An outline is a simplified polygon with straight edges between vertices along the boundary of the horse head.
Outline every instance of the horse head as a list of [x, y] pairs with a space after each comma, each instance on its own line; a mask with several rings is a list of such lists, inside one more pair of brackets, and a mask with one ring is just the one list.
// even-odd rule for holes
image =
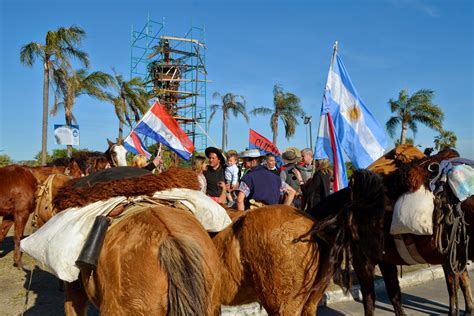
[[105, 154], [109, 161], [111, 166], [113, 167], [122, 166], [127, 166], [126, 156], [127, 152], [127, 151], [123, 145], [123, 139], [119, 139], [116, 143], [114, 143], [108, 139], [107, 140], [109, 146]]

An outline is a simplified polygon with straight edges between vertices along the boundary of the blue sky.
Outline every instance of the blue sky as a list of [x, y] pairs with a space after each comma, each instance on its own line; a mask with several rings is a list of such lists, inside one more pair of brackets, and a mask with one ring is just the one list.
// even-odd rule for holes
[[[445, 113], [444, 128], [455, 132], [458, 138], [457, 148], [463, 157], [474, 159], [473, 56], [473, 1], [374, 1], [123, 1], [102, 0], [90, 1], [0, 0], [0, 151], [16, 160], [32, 159], [41, 147], [42, 67], [38, 61], [32, 69], [20, 64], [19, 53], [21, 46], [32, 41], [43, 42], [47, 31], [63, 26], [79, 25], [88, 33], [82, 48], [91, 55], [91, 69], [112, 72], [112, 67], [128, 79], [130, 72], [130, 41], [131, 25], [141, 28], [149, 17], [160, 22], [164, 17], [166, 34], [180, 37], [193, 25], [205, 28], [205, 35], [208, 78], [208, 104], [212, 104], [211, 94], [216, 91], [222, 93], [231, 92], [245, 96], [248, 110], [256, 106], [272, 106], [272, 90], [275, 83], [281, 84], [286, 91], [293, 92], [301, 98], [301, 104], [306, 113], [313, 116], [313, 141], [316, 133], [323, 90], [325, 85], [334, 41], [339, 41], [339, 53], [359, 93], [380, 123], [384, 125], [391, 115], [387, 102], [405, 88], [412, 93], [424, 87], [436, 91], [434, 101]], [[106, 149], [106, 138], [116, 139], [118, 122], [111, 104], [97, 101], [87, 97], [77, 99], [74, 112], [81, 129], [81, 147], [102, 151]], [[242, 119], [231, 119], [229, 126], [229, 148], [241, 150], [248, 146], [248, 128], [252, 128], [271, 139], [269, 117], [252, 117], [249, 125]], [[294, 138], [286, 140], [282, 129], [279, 134], [278, 147], [282, 150], [288, 146], [307, 147], [308, 141], [305, 126], [301, 123]], [[431, 147], [436, 133], [420, 125], [414, 144]], [[53, 125], [65, 123], [61, 112], [57, 117], [50, 117], [48, 150], [62, 147], [54, 144]], [[210, 135], [217, 144], [221, 143], [221, 122], [218, 114], [210, 125]]]

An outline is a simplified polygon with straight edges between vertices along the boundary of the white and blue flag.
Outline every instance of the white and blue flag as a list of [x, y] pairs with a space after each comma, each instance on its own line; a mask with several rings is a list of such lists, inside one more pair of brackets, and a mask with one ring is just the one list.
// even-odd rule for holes
[[334, 125], [334, 133], [347, 156], [352, 163], [357, 168], [366, 168], [374, 161], [383, 155], [387, 144], [387, 138], [385, 132], [368, 109], [353, 85], [340, 57], [336, 53], [334, 63], [329, 72], [321, 111], [321, 115], [330, 114]]

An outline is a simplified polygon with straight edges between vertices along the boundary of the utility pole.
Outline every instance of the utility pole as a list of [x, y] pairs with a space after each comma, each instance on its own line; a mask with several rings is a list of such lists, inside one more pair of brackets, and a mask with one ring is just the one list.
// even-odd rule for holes
[[312, 124], [311, 126], [312, 120], [312, 116], [303, 116], [302, 119], [304, 120], [304, 124], [307, 125], [309, 124], [309, 128], [310, 142], [310, 146], [308, 146], [312, 149], [313, 144], [312, 139]]

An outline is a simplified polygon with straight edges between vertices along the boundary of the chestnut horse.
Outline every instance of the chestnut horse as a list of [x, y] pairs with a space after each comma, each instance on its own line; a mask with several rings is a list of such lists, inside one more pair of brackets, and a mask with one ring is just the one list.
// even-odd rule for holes
[[[90, 301], [105, 315], [217, 315], [220, 310], [219, 294], [220, 290], [220, 260], [208, 234], [201, 225], [190, 212], [162, 205], [144, 205], [130, 215], [126, 215], [111, 226], [107, 232], [98, 261], [97, 268], [93, 271], [85, 267], [81, 268], [80, 281], [65, 284], [65, 315], [85, 315], [86, 303]], [[84, 178], [68, 181], [56, 194], [57, 188], [53, 191], [56, 209], [60, 210], [75, 206], [81, 206], [114, 196], [130, 196], [150, 194], [156, 191], [177, 187], [185, 187], [191, 189], [199, 189], [197, 174], [190, 170], [180, 169], [171, 169], [157, 176], [138, 168], [114, 168], [104, 170]], [[40, 211], [38, 215], [38, 226], [47, 221], [52, 216], [46, 211]], [[127, 178], [117, 176], [117, 173], [127, 173]]]
[[[238, 305], [259, 300], [269, 315], [315, 315], [318, 303], [334, 274], [339, 273], [343, 275], [343, 284], [347, 290], [350, 286], [350, 246], [355, 245], [369, 257], [374, 253], [377, 257], [382, 251], [381, 239], [384, 202], [383, 184], [379, 176], [370, 171], [356, 171], [349, 187], [331, 195], [317, 212], [319, 219], [315, 220], [304, 213], [288, 206], [278, 205], [267, 206], [246, 212], [230, 226], [213, 237], [213, 241], [222, 259], [223, 267], [221, 278], [222, 283], [221, 302], [227, 305]], [[345, 259], [345, 269], [341, 268]]]
[[[405, 315], [401, 302], [401, 293], [397, 275], [397, 265], [409, 265], [398, 252], [393, 236], [389, 232], [393, 213], [391, 211], [396, 200], [400, 195], [406, 192], [414, 192], [422, 185], [429, 187], [430, 180], [435, 176], [427, 168], [430, 164], [457, 157], [456, 153], [448, 150], [431, 157], [418, 158], [409, 163], [399, 164], [395, 170], [384, 177], [388, 204], [385, 206], [389, 211], [385, 214], [384, 237], [385, 248], [383, 257], [381, 261], [367, 260], [354, 251], [353, 266], [361, 285], [365, 315], [374, 315], [375, 303], [374, 276], [374, 268], [378, 263], [385, 282], [387, 293], [393, 306], [396, 315]], [[408, 234], [403, 234], [404, 241], [415, 247], [417, 254], [416, 259], [418, 263], [443, 264], [450, 297], [450, 315], [457, 315], [457, 289], [456, 274], [447, 270], [448, 262], [455, 266], [459, 265], [459, 271], [463, 268], [459, 261], [467, 260], [466, 255], [467, 248], [457, 250], [458, 258], [450, 258], [449, 254], [441, 253], [438, 244], [438, 240], [435, 233], [445, 226], [446, 231], [440, 234], [443, 241], [448, 238], [452, 227], [448, 224], [441, 225], [437, 223], [434, 228], [435, 234], [424, 236]], [[443, 192], [436, 196], [434, 217], [441, 215], [455, 204], [455, 197], [446, 183]], [[466, 307], [466, 314], [472, 314], [472, 299], [469, 278], [467, 271], [461, 272], [460, 278], [461, 286], [465, 295]], [[467, 223], [467, 234], [471, 235], [474, 224], [474, 209], [470, 198], [461, 205], [465, 215], [464, 219]], [[467, 238], [460, 236], [458, 242], [467, 246]], [[474, 251], [469, 251], [470, 257], [474, 256]]]
[[65, 315], [84, 315], [87, 301], [90, 300], [100, 311], [102, 315], [218, 315], [220, 310], [219, 294], [220, 290], [219, 272], [220, 264], [219, 257], [208, 234], [190, 212], [164, 206], [144, 207], [142, 211], [126, 219], [109, 229], [102, 248], [96, 270], [81, 269], [81, 287], [66, 282], [65, 301]]
[[64, 173], [65, 167], [30, 167], [15, 165], [12, 165], [0, 168], [0, 216], [3, 217], [0, 228], [0, 244], [3, 240], [14, 223], [14, 266], [18, 267], [22, 267], [20, 246], [20, 241], [23, 236], [25, 227], [28, 221], [29, 215], [33, 212], [35, 205], [35, 193], [39, 184], [43, 182], [51, 173]]

